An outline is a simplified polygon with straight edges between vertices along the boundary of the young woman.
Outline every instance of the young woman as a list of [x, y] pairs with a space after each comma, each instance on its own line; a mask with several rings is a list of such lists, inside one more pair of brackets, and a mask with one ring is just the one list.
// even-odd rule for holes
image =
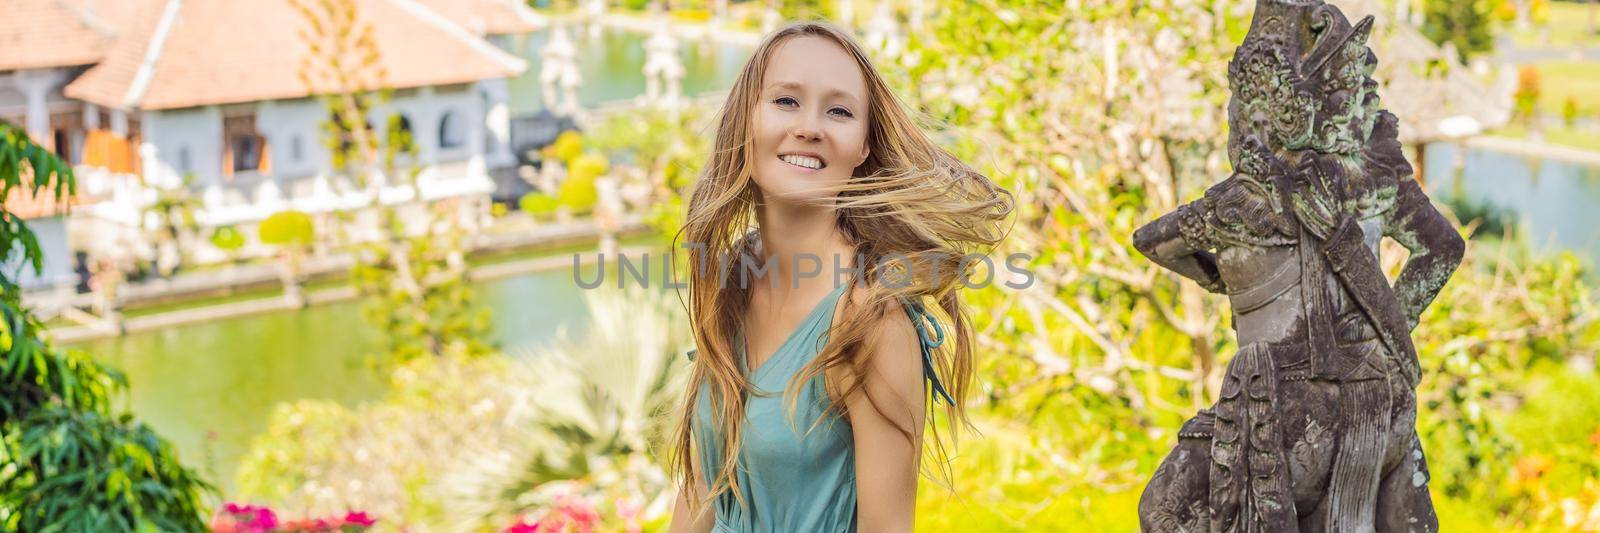
[[[738, 77], [721, 112], [713, 152], [692, 194], [679, 246], [690, 250], [689, 303], [697, 350], [673, 448], [680, 489], [672, 532], [767, 532], [910, 531], [930, 390], [953, 424], [966, 421], [962, 406], [972, 375], [972, 332], [957, 289], [972, 257], [997, 243], [1014, 201], [1009, 193], [938, 147], [916, 126], [851, 36], [827, 23], [798, 23], [766, 36]], [[925, 300], [935, 301], [943, 319], [922, 305]]]

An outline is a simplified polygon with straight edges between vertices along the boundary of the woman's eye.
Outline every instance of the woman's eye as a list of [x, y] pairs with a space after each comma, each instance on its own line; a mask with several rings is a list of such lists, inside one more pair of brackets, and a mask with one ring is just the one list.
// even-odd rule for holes
[[794, 98], [786, 96], [776, 98], [773, 102], [782, 106], [794, 106], [799, 104]]
[[845, 118], [852, 118], [853, 114], [848, 110], [844, 108], [834, 108], [829, 111], [836, 115]]

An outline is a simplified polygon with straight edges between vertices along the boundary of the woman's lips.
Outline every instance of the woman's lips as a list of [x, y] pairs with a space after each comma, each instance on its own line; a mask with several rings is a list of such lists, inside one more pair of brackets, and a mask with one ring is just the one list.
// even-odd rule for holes
[[[797, 171], [805, 173], [813, 173], [819, 171], [824, 168], [826, 168], [826, 164], [824, 163], [818, 168], [813, 168], [795, 164], [785, 160], [783, 156], [781, 155], [776, 158], [789, 167]], [[820, 162], [820, 158], [818, 158]]]

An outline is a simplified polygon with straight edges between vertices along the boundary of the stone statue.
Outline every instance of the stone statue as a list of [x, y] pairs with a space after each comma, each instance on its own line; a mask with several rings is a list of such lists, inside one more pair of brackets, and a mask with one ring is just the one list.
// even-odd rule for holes
[[685, 74], [685, 69], [679, 56], [679, 45], [677, 39], [672, 36], [670, 28], [663, 18], [654, 35], [645, 42], [646, 60], [642, 70], [646, 81], [645, 102], [670, 108], [679, 106], [682, 95], [682, 79]]
[[558, 26], [552, 29], [550, 41], [544, 45], [540, 52], [542, 63], [540, 77], [542, 102], [547, 109], [558, 115], [573, 116], [579, 108], [577, 89], [583, 79], [576, 62], [577, 51], [565, 28]]
[[[1377, 59], [1367, 46], [1372, 17], [1351, 24], [1340, 10], [1319, 0], [1258, 0], [1251, 28], [1231, 62], [1228, 153], [1235, 173], [1189, 203], [1135, 232], [1135, 246], [1150, 259], [1230, 299], [1240, 348], [1225, 370], [1218, 400], [1181, 426], [1176, 447], [1154, 473], [1139, 503], [1141, 527], [1148, 531], [1436, 531], [1438, 525], [1427, 487], [1429, 475], [1415, 427], [1415, 389], [1421, 373], [1409, 332], [1463, 258], [1464, 243], [1454, 226], [1433, 207], [1416, 180], [1397, 140], [1397, 118], [1381, 108], [1372, 76]], [[1391, 237], [1411, 252], [1392, 288], [1380, 267], [1378, 242]]]

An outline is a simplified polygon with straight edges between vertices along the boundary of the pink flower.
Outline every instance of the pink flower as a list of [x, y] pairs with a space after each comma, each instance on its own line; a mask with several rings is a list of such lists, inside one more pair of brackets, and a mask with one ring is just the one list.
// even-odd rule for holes
[[364, 527], [370, 527], [374, 525], [376, 520], [372, 518], [364, 511], [353, 511], [346, 514], [343, 519], [345, 525], [356, 525]]
[[273, 529], [278, 526], [278, 521], [276, 515], [271, 509], [264, 507], [256, 508], [254, 519], [248, 525], [258, 528], [264, 531]]
[[520, 520], [518, 522], [506, 529], [503, 533], [539, 533], [540, 529], [540, 523], [534, 523], [530, 524]]

